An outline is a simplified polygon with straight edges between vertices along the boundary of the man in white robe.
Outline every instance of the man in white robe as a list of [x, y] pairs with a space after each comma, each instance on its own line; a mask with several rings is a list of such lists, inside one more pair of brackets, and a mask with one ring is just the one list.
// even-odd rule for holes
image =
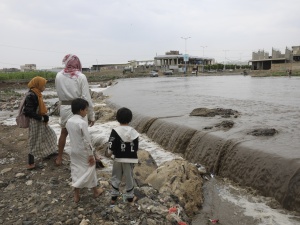
[[79, 59], [76, 55], [69, 54], [64, 57], [63, 62], [65, 65], [65, 69], [57, 73], [55, 80], [55, 84], [58, 97], [61, 103], [60, 110], [60, 119], [61, 133], [58, 142], [58, 155], [56, 159], [56, 165], [61, 165], [62, 161], [62, 157], [68, 134], [67, 130], [65, 127], [67, 120], [73, 115], [71, 111], [71, 103], [73, 99], [80, 98], [85, 99], [89, 104], [87, 117], [84, 118], [88, 121], [90, 126], [94, 126], [95, 116], [87, 79], [85, 75], [81, 72], [82, 68], [81, 63]]

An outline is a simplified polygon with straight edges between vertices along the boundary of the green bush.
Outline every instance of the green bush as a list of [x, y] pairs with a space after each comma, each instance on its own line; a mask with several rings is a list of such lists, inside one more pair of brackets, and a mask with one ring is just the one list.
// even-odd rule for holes
[[28, 81], [37, 76], [40, 76], [45, 78], [46, 79], [55, 79], [56, 74], [55, 72], [45, 71], [29, 71], [27, 72], [1, 72], [0, 75], [0, 81], [15, 80], [23, 80]]

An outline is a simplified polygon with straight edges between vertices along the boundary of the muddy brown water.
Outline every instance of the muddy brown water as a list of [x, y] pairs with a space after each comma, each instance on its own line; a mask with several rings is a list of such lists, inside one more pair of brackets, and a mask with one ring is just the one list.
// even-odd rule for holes
[[[123, 106], [131, 108], [135, 114], [132, 125], [171, 152], [179, 153], [192, 162], [204, 164], [210, 172], [219, 176], [228, 178], [241, 185], [251, 187], [259, 191], [261, 195], [274, 197], [285, 209], [300, 211], [300, 143], [299, 139], [300, 133], [300, 78], [273, 77], [255, 78], [240, 76], [218, 76], [214, 77], [167, 77], [119, 80], [118, 84], [108, 89], [103, 93], [110, 96], [110, 104], [119, 107]], [[236, 110], [240, 113], [238, 117], [224, 118], [220, 116], [210, 117], [198, 117], [188, 115], [196, 108], [219, 108]], [[274, 129], [278, 132], [271, 136], [255, 136], [249, 134], [258, 129]], [[235, 123], [231, 129], [215, 126], [227, 120], [231, 120]]]

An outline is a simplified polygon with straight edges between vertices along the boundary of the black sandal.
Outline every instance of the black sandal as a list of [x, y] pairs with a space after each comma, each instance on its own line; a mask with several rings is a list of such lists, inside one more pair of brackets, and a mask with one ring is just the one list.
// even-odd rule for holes
[[28, 165], [27, 166], [27, 170], [32, 170], [36, 169], [36, 168], [35, 164], [30, 164]]
[[111, 205], [114, 205], [116, 203], [118, 196], [115, 196], [111, 197]]

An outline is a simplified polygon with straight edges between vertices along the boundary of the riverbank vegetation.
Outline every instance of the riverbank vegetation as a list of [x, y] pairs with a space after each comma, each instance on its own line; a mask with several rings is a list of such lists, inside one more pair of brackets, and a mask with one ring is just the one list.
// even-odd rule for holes
[[[56, 72], [44, 71], [28, 71], [24, 72], [0, 72], [0, 83], [28, 83], [33, 77], [38, 76], [43, 77], [48, 80], [48, 84], [54, 83]], [[145, 77], [149, 77], [149, 71], [142, 71], [130, 73], [130, 72], [124, 74], [119, 70], [105, 70], [101, 71], [87, 71], [83, 72], [86, 76], [89, 82], [104, 82], [117, 79], [124, 78]], [[249, 70], [249, 66], [242, 66], [238, 68], [237, 65], [225, 65], [226, 70], [229, 71], [236, 72], [246, 70], [248, 71], [250, 76], [260, 77], [271, 76], [279, 77], [280, 76], [289, 76], [289, 74], [285, 71], [258, 70]], [[227, 75], [222, 72], [224, 65], [223, 64], [217, 64], [213, 65], [206, 65], [204, 68], [205, 73], [211, 71], [216, 71], [212, 75], [216, 75], [220, 70], [220, 75], [225, 74], [223, 75]], [[300, 76], [300, 71], [292, 71], [291, 76]], [[181, 75], [177, 73], [173, 75]], [[201, 73], [198, 74], [201, 76]]]
[[280, 71], [264, 70], [254, 70], [252, 71], [251, 71], [250, 75], [254, 77], [270, 77], [270, 76], [274, 77], [289, 76], [300, 76], [300, 71], [291, 71], [293, 72], [289, 75], [290, 74], [286, 71]]
[[54, 79], [56, 75], [56, 73], [55, 72], [45, 71], [28, 71], [26, 72], [4, 72], [0, 73], [0, 81], [14, 81], [27, 80], [31, 80], [33, 77], [38, 76], [45, 77], [43, 78], [50, 79]]
[[225, 70], [247, 70], [251, 69], [251, 65], [244, 65], [228, 64], [225, 65], [223, 64], [218, 63], [220, 64], [205, 65], [204, 68], [204, 70], [208, 71], [213, 70], [219, 71], [224, 70], [225, 67]]
[[[55, 79], [55, 77], [57, 73], [56, 72], [44, 71], [27, 71], [25, 72], [4, 72], [0, 73], [0, 82], [5, 83], [27, 83], [33, 78], [37, 76], [40, 76], [48, 80], [48, 83], [53, 83]], [[84, 72], [89, 82], [98, 82], [107, 81], [130, 76], [134, 76], [132, 74], [124, 75], [122, 75], [122, 72], [115, 71], [112, 72]]]

